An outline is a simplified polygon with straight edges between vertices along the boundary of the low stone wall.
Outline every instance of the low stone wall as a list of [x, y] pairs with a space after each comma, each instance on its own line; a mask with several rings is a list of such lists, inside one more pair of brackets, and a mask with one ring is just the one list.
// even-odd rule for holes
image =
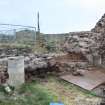
[[1, 47], [0, 50], [0, 58], [2, 58], [10, 56], [22, 55], [26, 55], [30, 53], [32, 53], [32, 49], [27, 47], [26, 48], [22, 48], [10, 47], [6, 46], [8, 47]]
[[[88, 61], [87, 63], [84, 59], [82, 62], [82, 59], [80, 59], [77, 61], [73, 61], [73, 59], [71, 58], [70, 57], [68, 62], [67, 60], [68, 54], [67, 55], [63, 54], [60, 55], [58, 54], [59, 55], [55, 54], [56, 55], [52, 54], [53, 55], [49, 54], [43, 55], [29, 54], [29, 55], [24, 57], [24, 63], [25, 77], [26, 81], [34, 79], [34, 78], [40, 76], [38, 77], [43, 77], [47, 75], [47, 73], [54, 73], [58, 75], [59, 74], [65, 72], [69, 72], [70, 74], [73, 70], [73, 72], [77, 71], [81, 69], [86, 70], [87, 67], [88, 69]], [[5, 76], [8, 76], [4, 78], [4, 76], [0, 78], [0, 79], [5, 81], [6, 83], [6, 81], [9, 77], [8, 70], [8, 57], [7, 57], [0, 59], [0, 64], [2, 65], [2, 69], [1, 67], [0, 69], [4, 74], [2, 75], [5, 75], [5, 70], [8, 75]], [[58, 59], [61, 58], [62, 58], [62, 60]], [[69, 60], [71, 59], [71, 61]], [[62, 67], [62, 71], [61, 69]], [[15, 65], [14, 66], [15, 68]]]
[[[54, 57], [54, 55], [50, 56], [52, 55], [40, 55], [30, 54], [24, 57], [24, 66], [25, 74], [25, 78], [26, 82], [28, 80], [32, 80], [33, 78], [33, 77], [37, 76], [35, 77], [40, 76], [41, 78], [42, 74], [44, 76], [49, 72], [57, 72], [58, 69], [56, 69], [56, 64], [55, 60], [54, 62], [50, 60]], [[14, 61], [12, 65], [12, 62], [8, 64], [8, 61], [10, 61], [10, 56], [9, 58], [7, 57], [3, 58], [1, 58], [0, 61], [0, 84], [1, 84], [5, 83], [8, 79], [9, 77], [9, 73], [13, 74], [12, 73], [11, 69], [14, 69], [14, 71], [16, 66], [16, 71], [19, 66], [20, 68], [20, 65], [18, 64], [15, 65], [16, 62]], [[18, 57], [19, 56], [16, 56], [12, 58]]]

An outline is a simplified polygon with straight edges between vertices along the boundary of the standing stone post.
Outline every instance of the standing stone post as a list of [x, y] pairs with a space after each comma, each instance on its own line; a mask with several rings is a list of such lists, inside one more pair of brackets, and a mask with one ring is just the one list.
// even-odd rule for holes
[[101, 56], [99, 55], [95, 56], [94, 57], [94, 65], [96, 65], [97, 66], [102, 64]]
[[16, 86], [14, 87], [19, 86], [24, 83], [25, 78], [24, 77], [24, 57], [23, 56], [20, 56], [16, 57], [9, 57], [8, 62], [8, 69], [9, 77], [8, 84], [12, 86]]

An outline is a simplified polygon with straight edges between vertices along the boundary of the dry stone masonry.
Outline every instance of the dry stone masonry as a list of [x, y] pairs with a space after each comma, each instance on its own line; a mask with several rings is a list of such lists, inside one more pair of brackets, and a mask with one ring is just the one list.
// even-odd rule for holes
[[80, 52], [87, 58], [89, 62], [95, 65], [98, 65], [96, 64], [103, 66], [105, 65], [105, 14], [104, 14], [101, 19], [97, 22], [95, 27], [90, 31], [74, 32], [70, 32], [68, 38], [67, 37], [65, 43], [64, 48], [69, 52]]

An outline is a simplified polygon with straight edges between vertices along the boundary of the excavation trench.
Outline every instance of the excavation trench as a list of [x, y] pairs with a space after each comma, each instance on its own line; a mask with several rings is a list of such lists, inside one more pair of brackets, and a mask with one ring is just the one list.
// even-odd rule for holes
[[[48, 75], [47, 74], [51, 73], [55, 75], [62, 75], [66, 73], [72, 73], [74, 75], [78, 75], [78, 70], [82, 69], [86, 70], [85, 69], [89, 67], [88, 63], [84, 57], [81, 53], [76, 54], [74, 53], [65, 53], [67, 54], [59, 55], [41, 55], [29, 54], [29, 55], [24, 57], [24, 63], [25, 79], [26, 81], [30, 81], [37, 77], [43, 78]], [[9, 78], [8, 71], [8, 57], [7, 57], [0, 59], [0, 68], [1, 66], [0, 71], [1, 73], [0, 73], [0, 77], [1, 85], [3, 80], [3, 83], [7, 81], [6, 80]]]

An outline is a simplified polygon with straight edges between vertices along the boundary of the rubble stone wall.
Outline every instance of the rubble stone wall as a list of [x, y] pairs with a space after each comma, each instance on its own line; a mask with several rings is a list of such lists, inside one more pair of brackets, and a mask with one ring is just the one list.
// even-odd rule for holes
[[66, 37], [65, 42], [65, 43], [64, 47], [67, 52], [76, 52], [80, 53], [80, 52], [86, 57], [89, 62], [95, 65], [99, 64], [99, 66], [101, 62], [96, 62], [98, 61], [97, 60], [101, 61], [99, 60], [101, 59], [99, 53], [98, 55], [98, 50], [97, 50], [99, 42], [98, 43], [99, 39], [100, 33], [93, 32], [89, 31], [82, 31], [80, 32], [70, 32], [68, 37]]
[[[97, 63], [100, 65], [100, 62], [102, 66], [105, 67], [104, 64], [105, 66], [105, 13], [99, 20], [96, 24], [94, 28], [89, 31], [74, 32], [70, 32], [69, 34], [69, 38], [70, 36], [74, 36], [77, 37], [77, 35], [80, 40], [81, 38], [81, 42], [86, 41], [85, 39], [88, 38], [88, 39], [93, 41], [93, 42], [89, 48], [91, 49], [91, 52], [90, 52], [93, 57], [93, 63], [95, 63], [97, 66], [96, 62]], [[82, 47], [85, 47], [85, 45], [83, 42], [82, 45], [83, 43]], [[83, 54], [87, 56], [87, 53], [85, 53]], [[94, 60], [99, 60], [99, 62], [95, 61]], [[74, 43], [74, 42], [75, 41], [71, 42]], [[92, 61], [92, 59], [89, 60]], [[92, 58], [91, 56], [90, 58]]]
[[99, 41], [95, 42], [98, 43], [99, 47], [98, 48], [99, 53], [102, 59], [102, 64], [105, 68], [104, 64], [105, 66], [105, 13], [99, 20], [96, 24], [95, 27], [90, 31], [92, 32], [100, 34], [99, 37]]

